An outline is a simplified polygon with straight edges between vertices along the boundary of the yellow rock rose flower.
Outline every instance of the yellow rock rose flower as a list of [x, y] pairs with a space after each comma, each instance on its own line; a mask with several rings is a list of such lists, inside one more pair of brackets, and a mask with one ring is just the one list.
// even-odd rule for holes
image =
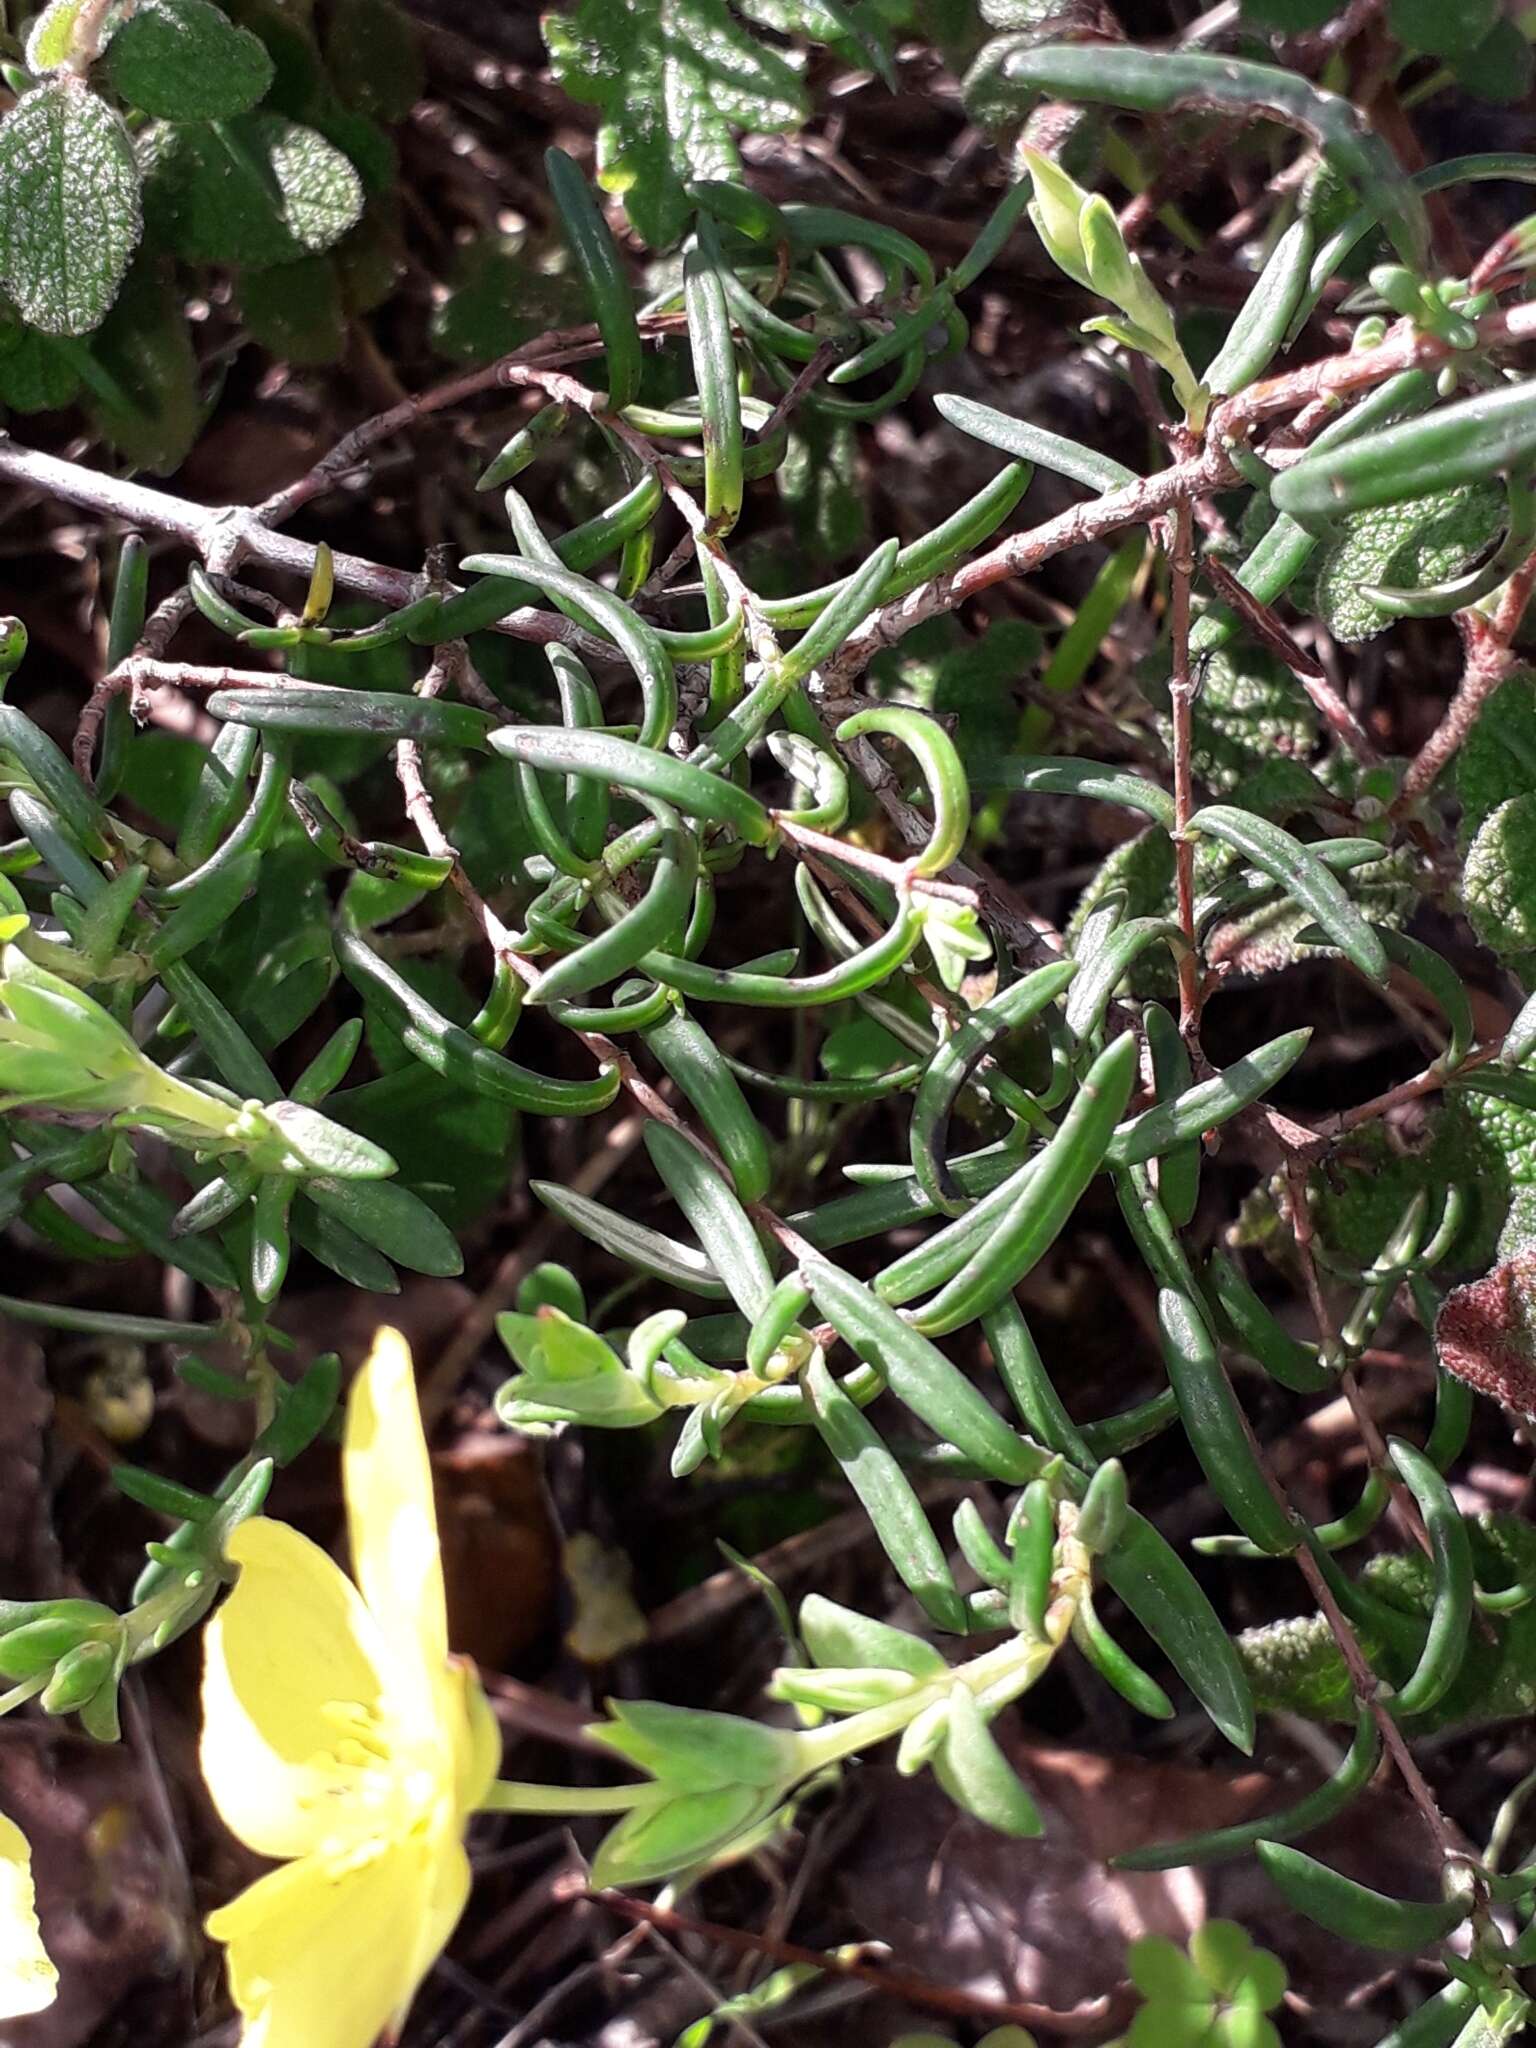
[[397, 1332], [384, 1330], [353, 1386], [347, 1410], [343, 1468], [355, 1586], [324, 1551], [284, 1524], [258, 1517], [238, 1526], [227, 1549], [241, 1576], [207, 1630], [201, 1765], [215, 1803], [229, 1828], [258, 1853], [285, 1861], [208, 1919], [209, 1933], [227, 1945], [230, 1988], [245, 2021], [244, 2048], [365, 2048], [399, 2021], [462, 1914], [471, 1881], [463, 1830], [492, 1783], [501, 1749], [497, 1727], [471, 1666], [448, 1653], [444, 1594], [429, 1464], [408, 1348]]

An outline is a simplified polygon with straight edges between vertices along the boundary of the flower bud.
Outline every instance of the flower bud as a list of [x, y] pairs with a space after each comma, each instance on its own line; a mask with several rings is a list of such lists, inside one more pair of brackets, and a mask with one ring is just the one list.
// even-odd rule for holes
[[20, 1681], [37, 1676], [82, 1645], [93, 1642], [108, 1642], [120, 1632], [119, 1617], [110, 1609], [88, 1600], [65, 1599], [30, 1603], [0, 1603], [0, 1677]]
[[892, 1703], [920, 1689], [924, 1681], [905, 1671], [874, 1668], [848, 1668], [821, 1670], [803, 1667], [782, 1667], [775, 1672], [769, 1688], [770, 1697], [835, 1713], [856, 1713]]
[[107, 1683], [115, 1686], [119, 1652], [116, 1645], [95, 1639], [82, 1643], [57, 1660], [52, 1678], [42, 1694], [40, 1702], [45, 1712], [55, 1715], [70, 1713], [86, 1706]]

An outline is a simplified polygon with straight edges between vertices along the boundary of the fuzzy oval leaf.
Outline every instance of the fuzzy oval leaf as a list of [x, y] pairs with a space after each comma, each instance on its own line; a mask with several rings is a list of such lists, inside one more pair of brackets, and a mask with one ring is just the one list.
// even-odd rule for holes
[[192, 123], [160, 124], [145, 131], [138, 145], [145, 176], [146, 215], [153, 235], [187, 260], [258, 269], [330, 248], [361, 218], [365, 197], [361, 178], [349, 159], [314, 129], [274, 114], [242, 115], [216, 129]]
[[273, 61], [257, 37], [232, 23], [210, 0], [138, 0], [137, 8], [114, 33], [108, 52], [108, 70], [114, 88], [133, 106], [153, 115], [176, 120], [224, 120], [248, 111], [261, 99], [273, 77]]
[[1536, 686], [1529, 671], [1516, 672], [1487, 699], [1455, 762], [1456, 790], [1461, 809], [1461, 838], [1464, 845], [1471, 840], [1488, 816], [1507, 799], [1536, 791]]
[[1466, 858], [1463, 874], [1463, 896], [1471, 922], [1483, 942], [1500, 955], [1521, 954], [1536, 948], [1536, 793], [1512, 797], [1492, 812], [1479, 829]]
[[0, 124], [0, 278], [26, 322], [48, 335], [71, 336], [86, 333], [100, 323], [116, 296], [141, 231], [139, 174], [128, 132], [120, 117], [75, 78], [58, 78], [27, 92]]
[[1415, 589], [1444, 582], [1465, 568], [1500, 531], [1505, 495], [1495, 483], [1477, 483], [1352, 514], [1340, 522], [1338, 532], [1318, 565], [1315, 589], [1316, 610], [1337, 639], [1362, 642], [1386, 630], [1395, 618], [1367, 594], [1371, 585]]

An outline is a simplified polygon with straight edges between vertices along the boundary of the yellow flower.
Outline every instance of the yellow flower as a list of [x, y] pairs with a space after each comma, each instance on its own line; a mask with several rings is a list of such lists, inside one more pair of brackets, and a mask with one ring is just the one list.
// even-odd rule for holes
[[29, 1846], [23, 1832], [8, 1818], [0, 1814], [0, 2020], [38, 2012], [53, 2003], [57, 1993], [57, 1972], [44, 1948], [36, 1915]]
[[240, 1579], [207, 1631], [201, 1766], [216, 1805], [231, 1830], [261, 1855], [288, 1860], [208, 1919], [210, 1934], [227, 1944], [231, 1992], [245, 2019], [244, 2048], [364, 2048], [399, 2021], [461, 1915], [471, 1882], [463, 1829], [494, 1778], [500, 1747], [496, 1724], [470, 1665], [448, 1654], [443, 1586], [429, 1465], [408, 1349], [397, 1332], [381, 1331], [348, 1400], [343, 1472], [356, 1587], [323, 1551], [286, 1525], [260, 1517], [239, 1525], [228, 1545]]

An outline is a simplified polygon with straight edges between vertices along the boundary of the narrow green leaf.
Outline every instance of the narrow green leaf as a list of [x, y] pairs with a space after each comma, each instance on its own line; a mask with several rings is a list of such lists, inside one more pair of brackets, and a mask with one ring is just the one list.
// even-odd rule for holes
[[1096, 1059], [1065, 1118], [991, 1238], [980, 1245], [950, 1281], [915, 1316], [916, 1327], [929, 1336], [945, 1335], [978, 1318], [1012, 1290], [1049, 1248], [1064, 1227], [1092, 1177], [1100, 1170], [1114, 1126], [1125, 1109], [1136, 1070], [1135, 1034], [1126, 1031]]
[[1140, 481], [1134, 472], [1096, 451], [1025, 421], [1017, 420], [989, 406], [955, 395], [936, 394], [935, 407], [949, 424], [1015, 458], [1068, 477], [1103, 495]]
[[1077, 796], [1138, 811], [1171, 833], [1176, 821], [1172, 795], [1142, 777], [1106, 764], [1079, 759], [1038, 756], [1014, 756], [998, 762], [987, 778], [994, 787], [1017, 792]]
[[729, 1291], [699, 1248], [685, 1244], [559, 1184], [541, 1180], [530, 1181], [531, 1192], [555, 1215], [605, 1250], [629, 1264], [686, 1291], [712, 1299], [729, 1299]]
[[[606, 354], [606, 378], [610, 409], [620, 410], [638, 397], [643, 367], [642, 343], [635, 319], [632, 291], [612, 235], [576, 164], [564, 151], [552, 148], [545, 153], [545, 171], [566, 238], [590, 297]], [[480, 488], [490, 487], [484, 478]]]
[[1321, 453], [1313, 452], [1275, 478], [1270, 494], [1276, 508], [1304, 526], [1320, 526], [1341, 514], [1415, 498], [1488, 479], [1527, 463], [1536, 447], [1536, 385], [1528, 380], [1498, 387]]
[[1105, 1579], [1156, 1642], [1207, 1711], [1216, 1727], [1244, 1754], [1252, 1754], [1255, 1720], [1251, 1689], [1238, 1655], [1203, 1590], [1180, 1558], [1150, 1522], [1132, 1509], [1119, 1542], [1102, 1564]]
[[1223, 345], [1203, 374], [1203, 381], [1216, 397], [1238, 393], [1263, 374], [1284, 340], [1307, 283], [1315, 242], [1312, 222], [1301, 215], [1280, 238], [1234, 320]]
[[803, 1386], [817, 1427], [869, 1517], [879, 1541], [901, 1579], [940, 1627], [961, 1634], [966, 1630], [966, 1610], [941, 1546], [907, 1476], [868, 1420], [841, 1389], [818, 1352], [807, 1369]]
[[541, 769], [599, 779], [622, 791], [642, 789], [691, 816], [729, 827], [750, 844], [764, 845], [773, 837], [773, 823], [765, 807], [747, 789], [658, 750], [607, 733], [551, 726], [505, 726], [492, 732], [489, 743], [497, 754]]
[[898, 1313], [856, 1279], [820, 1259], [801, 1268], [817, 1306], [856, 1354], [877, 1368], [894, 1394], [942, 1439], [953, 1444], [984, 1469], [998, 1477], [1025, 1483], [1039, 1468], [1038, 1452], [1019, 1437], [960, 1370]]
[[738, 1306], [750, 1318], [755, 1318], [766, 1305], [773, 1291], [773, 1279], [754, 1225], [718, 1170], [682, 1134], [654, 1121], [645, 1130], [645, 1144], [652, 1161], [697, 1236], [713, 1270], [724, 1280]]
[[1446, 1937], [1469, 1916], [1473, 1904], [1470, 1894], [1463, 1900], [1427, 1904], [1396, 1899], [1359, 1884], [1300, 1851], [1282, 1844], [1260, 1841], [1255, 1849], [1264, 1870], [1290, 1905], [1332, 1933], [1364, 1946], [1401, 1954], [1419, 1953]]
[[1277, 882], [1320, 925], [1329, 938], [1361, 973], [1381, 987], [1390, 979], [1390, 963], [1380, 937], [1360, 913], [1339, 881], [1303, 844], [1278, 825], [1228, 805], [1208, 805], [1199, 810], [1189, 819], [1188, 830], [1192, 837], [1204, 833], [1232, 847]]

